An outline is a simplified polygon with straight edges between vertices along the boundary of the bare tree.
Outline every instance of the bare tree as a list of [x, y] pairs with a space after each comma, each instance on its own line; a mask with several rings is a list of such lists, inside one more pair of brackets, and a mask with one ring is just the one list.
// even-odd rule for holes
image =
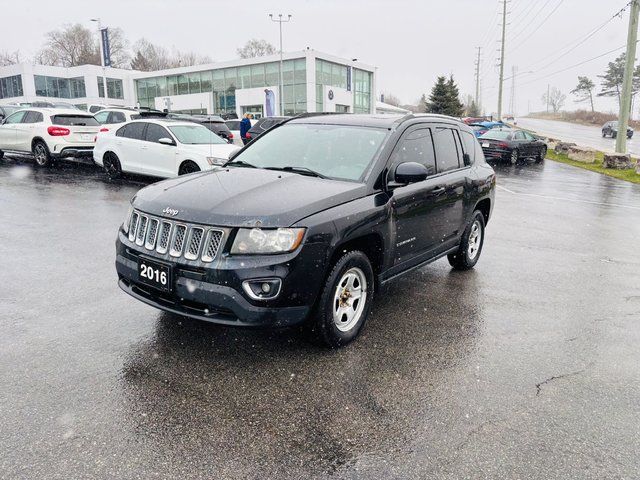
[[174, 49], [172, 53], [171, 60], [174, 67], [199, 65], [208, 63], [212, 63], [212, 59], [207, 56], [203, 56], [199, 55], [194, 52], [182, 52]]
[[274, 54], [276, 53], [276, 48], [265, 40], [251, 39], [241, 48], [237, 48], [237, 53], [239, 57], [244, 59], [257, 57]]
[[20, 57], [20, 53], [18, 50], [11, 52], [5, 50], [0, 52], [0, 66], [4, 66], [16, 64], [20, 63], [21, 59]]
[[564, 104], [566, 97], [560, 90], [555, 87], [551, 87], [549, 94], [545, 92], [542, 97], [542, 102], [548, 105], [552, 108], [553, 112], [556, 113], [561, 109]]
[[[100, 39], [89, 29], [79, 24], [67, 25], [61, 30], [52, 30], [45, 35], [47, 39], [43, 48], [35, 57], [36, 62], [42, 64], [69, 67], [88, 64], [101, 65], [100, 52]], [[118, 28], [109, 28], [110, 57], [112, 66], [120, 68], [127, 68], [129, 63], [128, 43], [124, 37], [122, 30]]]
[[394, 95], [390, 93], [383, 93], [384, 99], [384, 103], [398, 107], [400, 106], [401, 102], [399, 98]]
[[131, 62], [131, 68], [135, 70], [146, 71], [153, 71], [184, 66], [189, 66], [213, 62], [208, 56], [200, 56], [192, 52], [181, 52], [175, 49], [170, 53], [166, 48], [152, 43], [143, 38], [138, 41], [134, 44], [134, 56]]

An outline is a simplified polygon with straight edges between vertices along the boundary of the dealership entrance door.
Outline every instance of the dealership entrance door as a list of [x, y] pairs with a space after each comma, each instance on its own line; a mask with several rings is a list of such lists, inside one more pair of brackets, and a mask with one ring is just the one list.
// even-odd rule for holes
[[251, 113], [256, 120], [262, 118], [263, 114], [263, 106], [261, 105], [252, 105], [248, 106], [242, 106], [242, 116], [247, 113]]

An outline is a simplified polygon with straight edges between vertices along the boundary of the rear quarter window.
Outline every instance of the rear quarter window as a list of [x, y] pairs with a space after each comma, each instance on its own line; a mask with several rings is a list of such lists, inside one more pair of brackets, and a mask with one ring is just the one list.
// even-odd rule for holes
[[92, 116], [84, 115], [55, 115], [51, 117], [52, 125], [71, 126], [98, 126], [99, 122]]
[[476, 149], [476, 145], [480, 146], [474, 135], [468, 132], [463, 130], [461, 132], [461, 136], [463, 144], [464, 153], [469, 154], [469, 165], [473, 165], [475, 162]]

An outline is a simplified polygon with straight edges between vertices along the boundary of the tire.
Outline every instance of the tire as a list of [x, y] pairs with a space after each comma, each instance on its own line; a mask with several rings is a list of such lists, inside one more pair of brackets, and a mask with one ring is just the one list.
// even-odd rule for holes
[[199, 166], [194, 162], [189, 160], [186, 160], [181, 164], [179, 168], [178, 175], [183, 175], [198, 172], [201, 170]]
[[479, 259], [482, 249], [484, 241], [485, 223], [483, 214], [477, 209], [473, 214], [471, 220], [464, 231], [458, 251], [448, 255], [448, 260], [451, 266], [457, 270], [468, 270], [474, 267]]
[[510, 160], [511, 164], [514, 165], [518, 162], [519, 157], [519, 153], [517, 149], [513, 149], [511, 153]]
[[109, 179], [119, 179], [122, 175], [122, 169], [121, 164], [118, 157], [115, 153], [111, 152], [106, 152], [103, 157], [103, 167], [105, 172]]
[[351, 251], [342, 256], [335, 264], [326, 279], [322, 292], [313, 312], [307, 321], [307, 325], [314, 341], [330, 348], [340, 348], [355, 339], [364, 325], [372, 305], [374, 294], [374, 275], [372, 266], [367, 256], [360, 251]]
[[37, 141], [33, 143], [32, 151], [37, 165], [41, 167], [46, 167], [52, 165], [52, 159], [48, 148], [45, 142], [41, 141]]
[[0, 158], [1, 160], [4, 156], [4, 152], [0, 150]]
[[614, 138], [614, 140], [617, 136], [617, 132], [612, 132], [611, 134], [611, 138]]
[[603, 129], [602, 133], [602, 137], [605, 138], [606, 137], [606, 133]]
[[540, 163], [541, 162], [545, 159], [547, 151], [547, 147], [545, 146], [543, 146], [540, 150], [537, 157], [536, 158], [536, 163]]

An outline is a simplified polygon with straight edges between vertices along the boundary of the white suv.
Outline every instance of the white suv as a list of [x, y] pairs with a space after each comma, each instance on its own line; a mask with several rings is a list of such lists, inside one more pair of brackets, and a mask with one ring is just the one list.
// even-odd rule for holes
[[99, 131], [99, 124], [91, 114], [76, 110], [41, 108], [26, 108], [10, 115], [0, 125], [0, 159], [5, 152], [32, 153], [38, 166], [48, 166], [54, 159], [73, 157], [92, 157], [96, 136]]
[[236, 146], [231, 145], [204, 126], [195, 123], [165, 119], [144, 119], [125, 123], [116, 130], [102, 132], [98, 135], [93, 154], [95, 163], [103, 167], [109, 178], [118, 178], [124, 172], [167, 178], [203, 170], [211, 169], [226, 162], [231, 154], [240, 149]]

